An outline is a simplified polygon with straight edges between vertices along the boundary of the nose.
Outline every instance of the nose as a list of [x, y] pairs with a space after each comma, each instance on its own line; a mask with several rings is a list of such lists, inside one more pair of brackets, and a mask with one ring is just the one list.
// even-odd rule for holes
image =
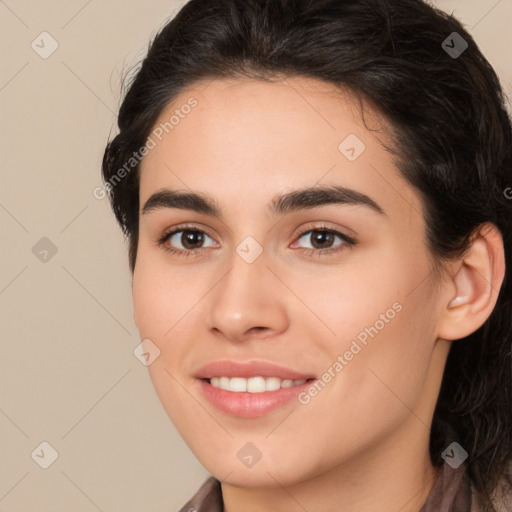
[[208, 329], [217, 335], [234, 342], [242, 341], [250, 337], [263, 338], [272, 337], [286, 329], [288, 325], [288, 316], [285, 305], [286, 297], [286, 288], [276, 276], [276, 269], [271, 271], [267, 265], [269, 263], [264, 252], [250, 264], [235, 252], [229, 261], [229, 268], [216, 284], [208, 296], [206, 320]]

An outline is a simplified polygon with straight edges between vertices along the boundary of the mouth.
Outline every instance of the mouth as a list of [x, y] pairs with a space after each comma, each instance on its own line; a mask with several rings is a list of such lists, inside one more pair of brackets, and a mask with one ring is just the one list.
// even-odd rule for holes
[[195, 375], [203, 398], [221, 412], [230, 416], [242, 418], [254, 418], [264, 416], [275, 410], [286, 407], [301, 406], [297, 397], [309, 386], [317, 380], [316, 376], [291, 369], [271, 362], [259, 361], [240, 362], [224, 360], [210, 363], [201, 368]]
[[312, 378], [296, 380], [273, 378], [264, 378], [260, 376], [250, 378], [232, 377], [217, 377], [198, 379], [201, 395], [218, 410], [227, 415], [242, 418], [254, 418], [264, 416], [275, 410], [287, 407], [303, 407], [297, 398], [317, 379]]
[[227, 391], [238, 393], [248, 392], [249, 393], [261, 393], [270, 392], [302, 385], [302, 384], [315, 379], [299, 379], [295, 380], [289, 379], [283, 379], [274, 376], [270, 377], [256, 376], [248, 378], [240, 377], [219, 376], [203, 379], [215, 388]]

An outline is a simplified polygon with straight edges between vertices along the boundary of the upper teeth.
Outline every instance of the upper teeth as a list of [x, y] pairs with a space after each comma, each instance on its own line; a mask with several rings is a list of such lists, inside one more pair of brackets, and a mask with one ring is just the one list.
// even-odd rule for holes
[[280, 389], [303, 384], [306, 380], [294, 380], [286, 379], [282, 380], [276, 377], [272, 377], [266, 378], [258, 376], [245, 379], [247, 378], [235, 377], [212, 377], [210, 380], [211, 385], [224, 390], [236, 392], [242, 392], [259, 393], [267, 391], [272, 391]]

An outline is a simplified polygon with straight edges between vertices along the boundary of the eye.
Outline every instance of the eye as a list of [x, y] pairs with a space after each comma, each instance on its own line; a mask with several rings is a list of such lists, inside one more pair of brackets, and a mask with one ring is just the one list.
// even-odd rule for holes
[[[321, 226], [314, 226], [302, 231], [297, 237], [299, 240], [303, 238], [308, 240], [307, 234], [311, 243], [312, 247], [298, 247], [297, 250], [304, 254], [319, 256], [340, 252], [351, 246], [356, 245], [356, 241], [352, 238], [336, 230], [327, 228], [323, 225]], [[193, 256], [209, 246], [204, 246], [205, 238], [213, 240], [206, 232], [193, 225], [184, 225], [173, 228], [171, 231], [165, 233], [157, 242], [165, 251], [180, 256]], [[333, 245], [337, 237], [340, 243]], [[294, 248], [298, 245], [296, 241], [291, 247]], [[214, 243], [208, 247], [215, 247]]]
[[[352, 238], [336, 230], [327, 228], [324, 226], [317, 226], [302, 232], [298, 235], [298, 240], [304, 238], [311, 242], [312, 247], [299, 247], [298, 251], [308, 254], [320, 256], [339, 252], [344, 250], [351, 246], [355, 245], [356, 241]], [[336, 245], [332, 245], [335, 241], [336, 237], [341, 241]]]
[[[164, 234], [156, 243], [166, 251], [174, 254], [190, 256], [203, 249], [202, 245], [204, 242], [206, 237], [213, 241], [213, 239], [202, 230], [192, 226], [180, 226]], [[179, 246], [176, 248], [176, 243]]]

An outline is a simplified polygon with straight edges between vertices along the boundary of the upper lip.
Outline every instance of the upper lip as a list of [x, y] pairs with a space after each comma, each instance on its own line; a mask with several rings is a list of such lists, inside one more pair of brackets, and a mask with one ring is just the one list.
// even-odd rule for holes
[[240, 362], [227, 360], [221, 360], [208, 363], [199, 369], [195, 376], [200, 379], [209, 379], [213, 377], [238, 377], [249, 378], [258, 376], [265, 377], [276, 377], [282, 380], [288, 379], [293, 380], [305, 380], [315, 378], [314, 374], [300, 372], [271, 362], [257, 361]]

